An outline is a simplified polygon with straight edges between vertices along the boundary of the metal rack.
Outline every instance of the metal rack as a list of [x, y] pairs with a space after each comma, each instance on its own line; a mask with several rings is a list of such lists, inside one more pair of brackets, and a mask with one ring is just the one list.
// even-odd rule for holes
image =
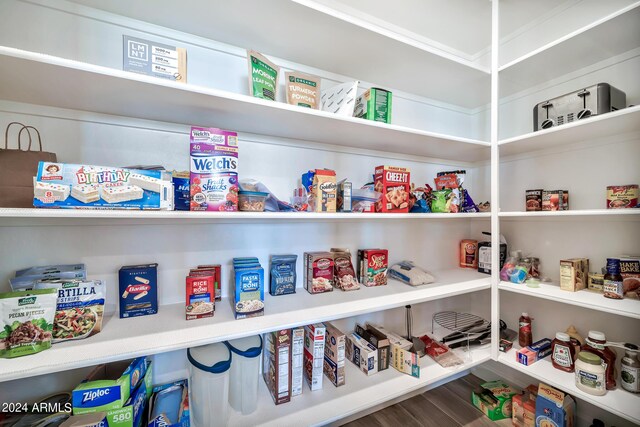
[[467, 341], [466, 346], [466, 350], [469, 350], [471, 340], [477, 337], [480, 331], [487, 330], [490, 326], [490, 322], [479, 316], [468, 313], [463, 313], [452, 311], [442, 311], [434, 314], [432, 318], [432, 326], [431, 331], [434, 335], [436, 324], [441, 327], [446, 329], [452, 332], [456, 332], [462, 334], [462, 338], [466, 337]]

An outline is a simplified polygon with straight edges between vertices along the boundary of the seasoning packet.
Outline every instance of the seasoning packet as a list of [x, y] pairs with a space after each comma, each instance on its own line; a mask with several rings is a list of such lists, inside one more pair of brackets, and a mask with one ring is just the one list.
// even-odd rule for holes
[[296, 267], [297, 255], [273, 255], [271, 258], [270, 273], [270, 282], [269, 293], [273, 296], [291, 294], [296, 292], [296, 281], [297, 277], [296, 272]]
[[11, 358], [33, 354], [51, 348], [53, 326], [57, 297], [55, 288], [38, 290], [11, 292], [0, 294], [0, 358]]
[[249, 78], [249, 83], [250, 95], [254, 97], [275, 101], [277, 96], [278, 80], [278, 75], [281, 69], [264, 56], [255, 51], [249, 50], [247, 51]]
[[287, 103], [293, 105], [314, 109], [319, 109], [320, 101], [320, 95], [319, 91], [320, 87], [320, 78], [315, 76], [293, 71], [293, 72], [285, 72], [285, 82]]
[[101, 280], [60, 280], [60, 281], [36, 283], [35, 289], [54, 289], [57, 293], [57, 302], [53, 330], [53, 343], [76, 339], [83, 339], [101, 332], [106, 293], [106, 287]]

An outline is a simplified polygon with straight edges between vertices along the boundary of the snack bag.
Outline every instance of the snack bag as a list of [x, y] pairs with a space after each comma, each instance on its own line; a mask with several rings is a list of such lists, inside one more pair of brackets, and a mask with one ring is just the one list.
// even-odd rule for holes
[[276, 100], [277, 95], [279, 67], [270, 61], [264, 56], [257, 52], [250, 50], [247, 52], [249, 77], [249, 87], [251, 96], [272, 101]]
[[294, 71], [285, 73], [285, 81], [287, 103], [293, 105], [314, 109], [319, 109], [320, 101], [320, 78], [310, 75]]

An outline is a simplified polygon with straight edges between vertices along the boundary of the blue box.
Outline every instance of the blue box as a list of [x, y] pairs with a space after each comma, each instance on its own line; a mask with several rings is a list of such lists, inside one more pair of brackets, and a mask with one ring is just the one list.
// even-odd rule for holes
[[141, 265], [123, 266], [119, 272], [120, 318], [125, 318], [156, 314], [158, 312], [157, 289], [157, 263]]
[[237, 265], [234, 259], [235, 292], [234, 309], [236, 319], [239, 319], [262, 316], [264, 313], [264, 270], [260, 265], [251, 263], [245, 264], [241, 263]]
[[190, 179], [187, 171], [187, 176], [185, 177], [178, 175], [174, 172], [172, 179], [174, 188], [174, 202], [175, 210], [184, 211], [190, 211]]
[[[188, 381], [184, 379], [175, 382], [154, 387], [152, 396], [149, 403], [148, 427], [190, 427], [188, 387]], [[174, 393], [174, 396], [163, 402], [159, 402], [159, 396], [168, 392]]]
[[571, 427], [576, 425], [575, 415], [576, 411], [576, 402], [571, 396], [541, 382], [538, 389], [538, 394], [536, 399], [535, 422], [536, 427], [545, 426]]

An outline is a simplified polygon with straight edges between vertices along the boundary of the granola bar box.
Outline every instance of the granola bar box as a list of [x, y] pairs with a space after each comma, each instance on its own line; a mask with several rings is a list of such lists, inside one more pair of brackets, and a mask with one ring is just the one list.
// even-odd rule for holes
[[391, 213], [408, 213], [409, 209], [410, 181], [410, 169], [391, 166], [379, 166], [375, 168], [374, 183], [374, 187], [375, 191], [382, 193], [381, 200], [376, 203], [376, 212]]
[[165, 171], [132, 169], [116, 167], [60, 163], [40, 162], [34, 184], [34, 207], [41, 208], [96, 209], [129, 209], [174, 210], [174, 191], [171, 173]]

